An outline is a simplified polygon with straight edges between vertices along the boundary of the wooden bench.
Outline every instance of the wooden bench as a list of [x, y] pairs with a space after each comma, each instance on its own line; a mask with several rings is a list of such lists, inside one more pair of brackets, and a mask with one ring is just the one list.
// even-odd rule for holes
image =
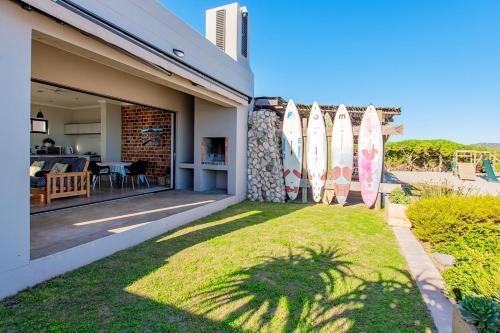
[[[396, 188], [402, 188], [401, 184], [381, 183], [379, 189], [377, 199], [375, 203], [374, 208], [378, 209], [382, 208], [382, 195], [392, 192]], [[356, 181], [352, 181], [350, 187], [350, 192], [360, 192], [361, 188], [360, 183]], [[327, 180], [325, 184], [325, 190], [334, 190], [334, 185], [333, 180]], [[309, 188], [309, 181], [306, 179], [301, 179], [300, 188]], [[307, 202], [307, 191], [302, 191], [302, 202], [305, 203]]]
[[41, 195], [44, 203], [49, 203], [54, 199], [75, 196], [86, 195], [86, 197], [90, 197], [90, 173], [88, 170], [89, 161], [87, 160], [83, 169], [83, 171], [76, 172], [56, 173], [48, 173], [45, 175], [46, 179], [46, 185], [42, 188], [33, 187], [29, 190], [32, 195]]

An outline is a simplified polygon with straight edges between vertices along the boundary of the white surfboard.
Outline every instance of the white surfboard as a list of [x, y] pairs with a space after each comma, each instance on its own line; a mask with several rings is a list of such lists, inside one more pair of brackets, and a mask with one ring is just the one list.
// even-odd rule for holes
[[302, 156], [303, 152], [302, 141], [302, 128], [300, 116], [293, 101], [289, 100], [284, 117], [282, 135], [282, 150], [284, 169], [285, 190], [289, 198], [292, 200], [296, 199], [299, 191], [302, 172]]
[[307, 171], [309, 183], [312, 189], [313, 199], [316, 202], [321, 201], [326, 180], [327, 174], [327, 144], [325, 123], [318, 104], [314, 101], [308, 121], [307, 134]]
[[367, 109], [363, 116], [360, 127], [360, 131], [358, 141], [358, 171], [362, 197], [366, 206], [373, 207], [377, 197], [382, 175], [383, 158], [384, 154], [383, 149], [383, 140], [381, 123], [376, 110], [372, 104]]
[[347, 199], [351, 182], [353, 167], [353, 160], [354, 148], [352, 124], [347, 109], [344, 104], [339, 105], [339, 106], [334, 119], [331, 142], [331, 155], [332, 177], [333, 185], [334, 183], [335, 196], [338, 203], [343, 206]]
[[[329, 188], [325, 187], [323, 198], [323, 203], [325, 204], [329, 204], [333, 201], [334, 195], [334, 190], [333, 188]], [[332, 132], [333, 125], [333, 121], [331, 117], [328, 112], [325, 112], [324, 117], [325, 126], [327, 134], [328, 135], [328, 131]], [[332, 168], [331, 163], [332, 159], [330, 158], [328, 159], [327, 160], [328, 164], [327, 165], [327, 182], [332, 179], [331, 176], [331, 172]], [[330, 147], [326, 150], [331, 152], [331, 139], [329, 141], [327, 136], [327, 143]]]

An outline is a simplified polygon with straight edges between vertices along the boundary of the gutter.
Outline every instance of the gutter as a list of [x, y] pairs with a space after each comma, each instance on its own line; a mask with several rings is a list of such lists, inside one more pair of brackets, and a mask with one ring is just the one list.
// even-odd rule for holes
[[[202, 79], [206, 80], [222, 89], [250, 102], [252, 101], [252, 97], [236, 89], [185, 62], [175, 57], [171, 54], [164, 50], [159, 48], [134, 34], [99, 16], [78, 5], [70, 0], [51, 0], [51, 2], [62, 7], [83, 18], [103, 28], [117, 36], [167, 61], [176, 66], [178, 66], [192, 74], [197, 76]], [[13, 0], [20, 4], [23, 9], [30, 10], [34, 10], [39, 13], [49, 17], [59, 23], [62, 22], [59, 18], [32, 6], [29, 1], [19, 0]], [[65, 23], [80, 31], [82, 30], [66, 22]], [[162, 68], [160, 65], [154, 64], [152, 65]]]

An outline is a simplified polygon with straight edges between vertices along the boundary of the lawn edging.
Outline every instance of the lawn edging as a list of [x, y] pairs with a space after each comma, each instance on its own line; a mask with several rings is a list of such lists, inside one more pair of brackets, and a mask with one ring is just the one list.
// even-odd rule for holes
[[435, 325], [440, 333], [452, 333], [452, 323], [453, 311], [455, 307], [448, 297], [444, 295], [444, 281], [438, 270], [429, 256], [416, 237], [408, 227], [402, 227], [397, 226], [391, 227], [401, 251], [407, 262], [411, 273], [419, 289], [423, 299], [434, 321]]

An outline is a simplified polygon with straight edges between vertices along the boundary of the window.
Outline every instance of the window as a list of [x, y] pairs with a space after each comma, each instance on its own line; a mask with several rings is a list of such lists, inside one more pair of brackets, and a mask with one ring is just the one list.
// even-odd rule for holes
[[242, 42], [241, 51], [242, 55], [246, 58], [248, 55], [248, 13], [243, 11], [242, 16], [242, 36], [241, 40]]

